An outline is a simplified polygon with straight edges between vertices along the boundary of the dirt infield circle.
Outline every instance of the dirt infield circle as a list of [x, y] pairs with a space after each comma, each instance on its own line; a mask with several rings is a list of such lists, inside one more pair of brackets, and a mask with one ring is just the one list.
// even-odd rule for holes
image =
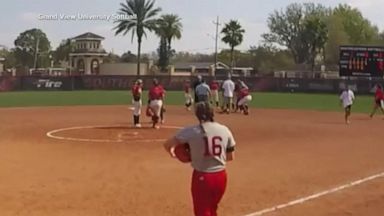
[[[162, 142], [166, 140], [165, 138], [159, 137], [159, 133], [153, 133], [155, 130], [149, 127], [137, 128], [124, 125], [95, 125], [93, 126], [79, 126], [64, 128], [57, 129], [47, 132], [46, 135], [47, 137], [59, 140], [75, 141], [80, 142], [87, 142], [110, 143], [118, 143], [131, 141], [134, 142]], [[162, 134], [166, 130], [173, 131], [176, 129], [180, 129], [183, 127], [175, 126], [162, 126]], [[106, 140], [105, 137], [109, 137]]]

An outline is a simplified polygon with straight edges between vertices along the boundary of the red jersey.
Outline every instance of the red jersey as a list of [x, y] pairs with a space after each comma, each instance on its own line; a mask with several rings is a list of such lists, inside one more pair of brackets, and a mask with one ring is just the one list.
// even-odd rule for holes
[[184, 92], [186, 93], [190, 93], [190, 89], [191, 87], [189, 83], [186, 83], [184, 86]]
[[249, 95], [249, 90], [247, 88], [243, 88], [239, 90], [239, 97], [242, 98], [243, 98]]
[[149, 91], [149, 99], [152, 100], [159, 100], [163, 99], [163, 98], [165, 94], [164, 88], [160, 85], [156, 86], [153, 86]]
[[213, 81], [212, 83], [211, 81], [210, 89], [213, 90], [218, 90], [219, 88], [219, 83], [217, 81]]
[[132, 94], [135, 101], [136, 101], [140, 100], [142, 91], [142, 87], [139, 85], [135, 84], [132, 88]]
[[384, 93], [382, 89], [377, 88], [375, 94], [375, 100], [384, 100]]

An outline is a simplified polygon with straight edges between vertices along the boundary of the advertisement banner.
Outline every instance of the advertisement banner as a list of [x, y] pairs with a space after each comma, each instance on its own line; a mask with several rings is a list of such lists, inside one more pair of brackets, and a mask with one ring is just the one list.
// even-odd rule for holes
[[[41, 77], [34, 76], [12, 77], [6, 77], [4, 76], [0, 78], [0, 91], [31, 90], [39, 90], [43, 91], [56, 90], [130, 90], [137, 79], [137, 76], [83, 76], [61, 77]], [[371, 94], [376, 84], [380, 83], [384, 84], [382, 79], [355, 79], [351, 80], [341, 79], [309, 79], [287, 78], [259, 77], [247, 77], [241, 78], [253, 92], [291, 92], [310, 93], [314, 92], [319, 93], [334, 93], [338, 94], [347, 85], [355, 92], [361, 94]], [[165, 89], [169, 91], [182, 91], [185, 80], [195, 81], [195, 77], [175, 76], [146, 76], [141, 78], [144, 84], [144, 90], [148, 90], [153, 84], [153, 79], [156, 78]], [[208, 84], [213, 79], [205, 77]], [[216, 79], [221, 83], [225, 79]], [[235, 82], [239, 79], [232, 79]]]
[[72, 78], [70, 77], [29, 77], [25, 76], [27, 77], [21, 77], [21, 84], [22, 90], [72, 90]]

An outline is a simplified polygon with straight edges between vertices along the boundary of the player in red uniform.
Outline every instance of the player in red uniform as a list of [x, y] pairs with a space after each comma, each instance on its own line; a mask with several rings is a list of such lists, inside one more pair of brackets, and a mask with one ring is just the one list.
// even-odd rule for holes
[[187, 110], [190, 110], [193, 103], [193, 99], [191, 94], [192, 88], [191, 90], [191, 85], [189, 80], [185, 80], [184, 85], [184, 91], [185, 101], [185, 105]]
[[229, 128], [214, 121], [214, 110], [208, 101], [198, 102], [195, 106], [195, 114], [199, 122], [198, 124], [184, 128], [178, 132], [175, 136], [165, 142], [164, 146], [166, 150], [172, 157], [176, 157], [175, 152], [176, 146], [188, 144], [190, 151], [191, 165], [194, 170], [192, 177], [192, 185], [191, 189], [195, 216], [217, 216], [218, 205], [225, 192], [227, 183], [226, 162], [234, 159], [234, 154], [236, 142]]
[[141, 79], [138, 79], [135, 83], [131, 90], [133, 101], [133, 108], [134, 106], [133, 114], [133, 118], [134, 126], [139, 128], [140, 126], [141, 128], [140, 119], [142, 104], [142, 98], [141, 100], [142, 94], [142, 83], [143, 83]]
[[[244, 96], [244, 94], [245, 93], [240, 91], [244, 90], [242, 91], [247, 90], [249, 89], [247, 85], [243, 81], [239, 79], [238, 81], [237, 79], [237, 82], [235, 86], [236, 97], [235, 112], [240, 108], [238, 104], [239, 104], [239, 102]], [[242, 111], [243, 113], [243, 110], [239, 110]]]
[[150, 89], [148, 94], [149, 102], [149, 106], [153, 113], [152, 119], [153, 127], [153, 128], [157, 129], [161, 128], [158, 125], [159, 121], [161, 120], [160, 115], [161, 117], [161, 111], [163, 107], [163, 99], [165, 95], [165, 93], [164, 89], [159, 83], [157, 79], [154, 79], [153, 81], [153, 85]]
[[215, 103], [216, 107], [219, 107], [219, 84], [217, 80], [213, 80], [210, 85], [210, 89], [212, 94], [212, 97]]
[[252, 102], [252, 96], [249, 92], [249, 89], [246, 87], [241, 87], [239, 91], [238, 92], [238, 100], [237, 105], [242, 113], [245, 115], [248, 115], [249, 113], [249, 109], [248, 104], [251, 100]]
[[379, 84], [376, 85], [375, 99], [374, 108], [370, 116], [372, 119], [373, 117], [379, 107], [382, 112], [384, 115], [384, 96], [383, 87]]

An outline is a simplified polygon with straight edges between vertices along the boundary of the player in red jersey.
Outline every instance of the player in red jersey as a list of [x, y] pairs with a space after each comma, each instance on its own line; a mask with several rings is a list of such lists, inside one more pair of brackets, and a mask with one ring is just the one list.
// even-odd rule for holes
[[193, 99], [191, 93], [192, 89], [191, 88], [190, 80], [185, 80], [184, 83], [184, 91], [185, 101], [185, 105], [187, 110], [191, 110], [191, 107], [193, 103]]
[[379, 107], [382, 112], [384, 115], [384, 96], [383, 87], [379, 84], [377, 84], [376, 87], [375, 95], [375, 99], [374, 108], [370, 116], [372, 119], [373, 117]]
[[133, 111], [133, 116], [134, 126], [139, 128], [140, 126], [141, 128], [140, 119], [142, 104], [142, 83], [143, 83], [141, 79], [138, 79], [135, 83], [131, 90], [133, 101], [133, 106], [134, 110]]
[[210, 84], [210, 88], [212, 95], [212, 97], [215, 103], [216, 107], [219, 107], [219, 82], [217, 80], [213, 80]]
[[241, 87], [239, 91], [238, 92], [238, 100], [237, 105], [242, 113], [245, 115], [248, 115], [249, 113], [249, 109], [248, 104], [251, 100], [252, 102], [252, 96], [249, 92], [249, 89], [246, 87]]
[[234, 160], [234, 152], [236, 143], [232, 133], [229, 128], [214, 121], [214, 110], [208, 101], [195, 103], [195, 114], [199, 122], [198, 124], [181, 129], [177, 134], [165, 142], [164, 146], [166, 150], [172, 157], [176, 157], [175, 148], [179, 145], [183, 145], [188, 144], [190, 151], [191, 165], [193, 169], [191, 190], [192, 194], [194, 211], [194, 216], [217, 216], [218, 205], [224, 194], [226, 189], [227, 180], [226, 167], [226, 162]]
[[157, 129], [161, 128], [158, 125], [158, 124], [161, 119], [160, 119], [162, 107], [163, 107], [163, 99], [165, 95], [165, 93], [164, 89], [159, 83], [157, 79], [154, 79], [153, 81], [153, 85], [150, 89], [148, 94], [149, 102], [149, 106], [153, 113], [152, 119], [153, 127], [153, 128]]
[[[235, 112], [240, 108], [238, 104], [239, 104], [240, 99], [244, 98], [244, 91], [248, 91], [249, 87], [243, 82], [245, 81], [243, 81], [239, 79], [238, 81], [237, 79], [237, 83], [235, 87], [236, 97], [236, 107]], [[243, 110], [239, 110], [242, 111], [243, 113]], [[243, 91], [243, 92], [240, 91], [244, 90]], [[252, 99], [253, 98], [249, 99], [252, 100]]]

